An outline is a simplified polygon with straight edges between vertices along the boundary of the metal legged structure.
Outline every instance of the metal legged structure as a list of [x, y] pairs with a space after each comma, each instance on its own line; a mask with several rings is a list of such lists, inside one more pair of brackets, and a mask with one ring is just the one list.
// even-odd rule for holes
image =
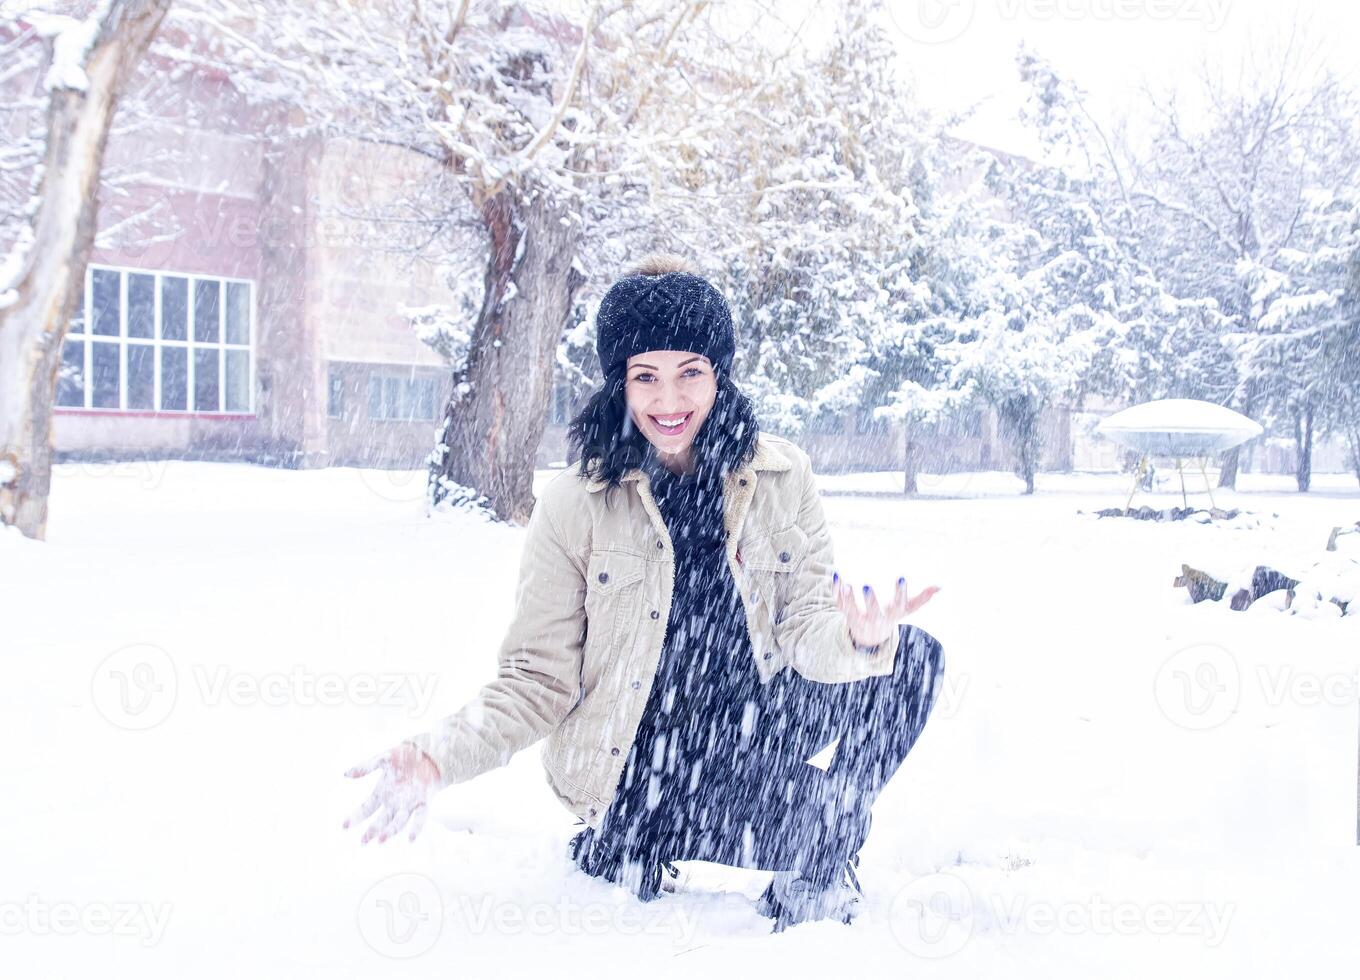
[[1206, 457], [1198, 457], [1199, 464], [1212, 509], [1217, 509], [1214, 500], [1206, 466]]
[[[1125, 512], [1129, 509], [1148, 467], [1149, 455], [1144, 453], [1140, 458], [1134, 477], [1133, 484], [1126, 501]], [[1211, 509], [1216, 509], [1216, 504], [1213, 497], [1211, 485], [1207, 472], [1207, 458], [1202, 455], [1191, 457], [1196, 460], [1204, 481], [1205, 489], [1210, 501]], [[1182, 496], [1183, 507], [1188, 509], [1188, 501], [1181, 456], [1175, 457]]]
[[1128, 497], [1126, 501], [1125, 511], [1129, 510], [1133, 498], [1146, 471], [1148, 460], [1148, 454], [1143, 454], [1140, 458], [1135, 474], [1133, 483]]

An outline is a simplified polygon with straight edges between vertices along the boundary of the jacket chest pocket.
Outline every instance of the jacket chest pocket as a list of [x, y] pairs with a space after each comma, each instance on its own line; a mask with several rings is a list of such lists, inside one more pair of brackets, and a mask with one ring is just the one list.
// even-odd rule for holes
[[600, 551], [590, 554], [587, 566], [585, 609], [587, 618], [586, 662], [585, 671], [596, 676], [585, 678], [588, 689], [600, 675], [608, 676], [609, 667], [620, 652], [630, 650], [637, 631], [643, 604], [643, 593], [646, 563], [642, 556], [620, 551]]
[[769, 606], [773, 620], [778, 621], [787, 605], [808, 549], [808, 536], [797, 524], [776, 530], [765, 528], [754, 529], [743, 538], [739, 546], [740, 561], [754, 594]]

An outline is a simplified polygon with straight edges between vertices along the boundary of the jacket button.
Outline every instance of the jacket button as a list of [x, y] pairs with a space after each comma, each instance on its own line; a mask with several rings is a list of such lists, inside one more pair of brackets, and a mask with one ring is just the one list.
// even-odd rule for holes
[[607, 572], [601, 572], [598, 577], [598, 581], [601, 583], [607, 583], [609, 576]]
[[664, 542], [658, 540], [656, 543], [657, 548], [660, 549], [664, 549]]
[[588, 811], [589, 815], [593, 817], [597, 812], [596, 808], [592, 807]]
[[779, 560], [783, 563], [787, 563], [790, 559], [790, 555], [787, 551], [779, 553]]
[[747, 485], [747, 480], [743, 478], [739, 480], [739, 485], [743, 486]]
[[640, 689], [640, 681], [635, 680], [631, 682], [631, 687], [635, 690]]
[[611, 756], [615, 756], [619, 755], [620, 751], [619, 747], [616, 746], [611, 748]]
[[773, 653], [768, 651], [763, 654], [763, 659], [768, 660], [772, 659]]
[[655, 620], [659, 618], [659, 611], [653, 609], [650, 614], [651, 618]]

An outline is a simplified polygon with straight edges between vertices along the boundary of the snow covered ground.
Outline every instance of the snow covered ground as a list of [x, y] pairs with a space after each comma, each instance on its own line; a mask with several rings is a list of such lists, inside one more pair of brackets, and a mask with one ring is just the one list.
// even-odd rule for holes
[[[209, 462], [59, 465], [47, 544], [0, 533], [0, 740], [0, 973], [7, 977], [233, 977], [804, 976], [1083, 977], [1349, 976], [1360, 956], [1360, 849], [1355, 844], [1360, 617], [1294, 616], [1261, 603], [1245, 613], [1190, 601], [1171, 584], [1182, 560], [1249, 562], [1320, 551], [1332, 526], [1360, 520], [1360, 493], [1351, 477], [1319, 475], [1311, 495], [1289, 493], [1289, 478], [1248, 476], [1217, 503], [1253, 512], [1229, 527], [1094, 518], [1093, 509], [1123, 505], [1127, 478], [1113, 475], [1042, 475], [1032, 499], [1009, 474], [961, 474], [923, 481], [926, 499], [902, 500], [897, 473], [827, 476], [822, 481], [843, 575], [886, 585], [898, 574], [943, 589], [913, 620], [942, 640], [948, 660], [945, 694], [916, 749], [880, 799], [860, 870], [869, 908], [853, 927], [817, 922], [774, 936], [749, 905], [765, 876], [687, 863], [681, 892], [647, 905], [573, 870], [563, 851], [574, 822], [549, 793], [533, 747], [501, 770], [444, 792], [418, 841], [363, 846], [339, 825], [371, 785], [342, 778], [342, 771], [456, 708], [489, 678], [510, 607], [522, 531], [463, 518], [422, 518], [420, 475], [344, 469], [297, 472]], [[1180, 504], [1169, 492], [1134, 503]]]

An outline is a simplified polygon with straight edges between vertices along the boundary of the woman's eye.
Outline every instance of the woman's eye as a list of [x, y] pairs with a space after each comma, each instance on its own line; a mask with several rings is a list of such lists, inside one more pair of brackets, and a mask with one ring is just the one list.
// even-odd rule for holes
[[[649, 372], [643, 372], [634, 376], [632, 381], [647, 382], [654, 380], [654, 376]], [[698, 368], [688, 368], [683, 374], [683, 376], [692, 377], [702, 376], [702, 370]]]

